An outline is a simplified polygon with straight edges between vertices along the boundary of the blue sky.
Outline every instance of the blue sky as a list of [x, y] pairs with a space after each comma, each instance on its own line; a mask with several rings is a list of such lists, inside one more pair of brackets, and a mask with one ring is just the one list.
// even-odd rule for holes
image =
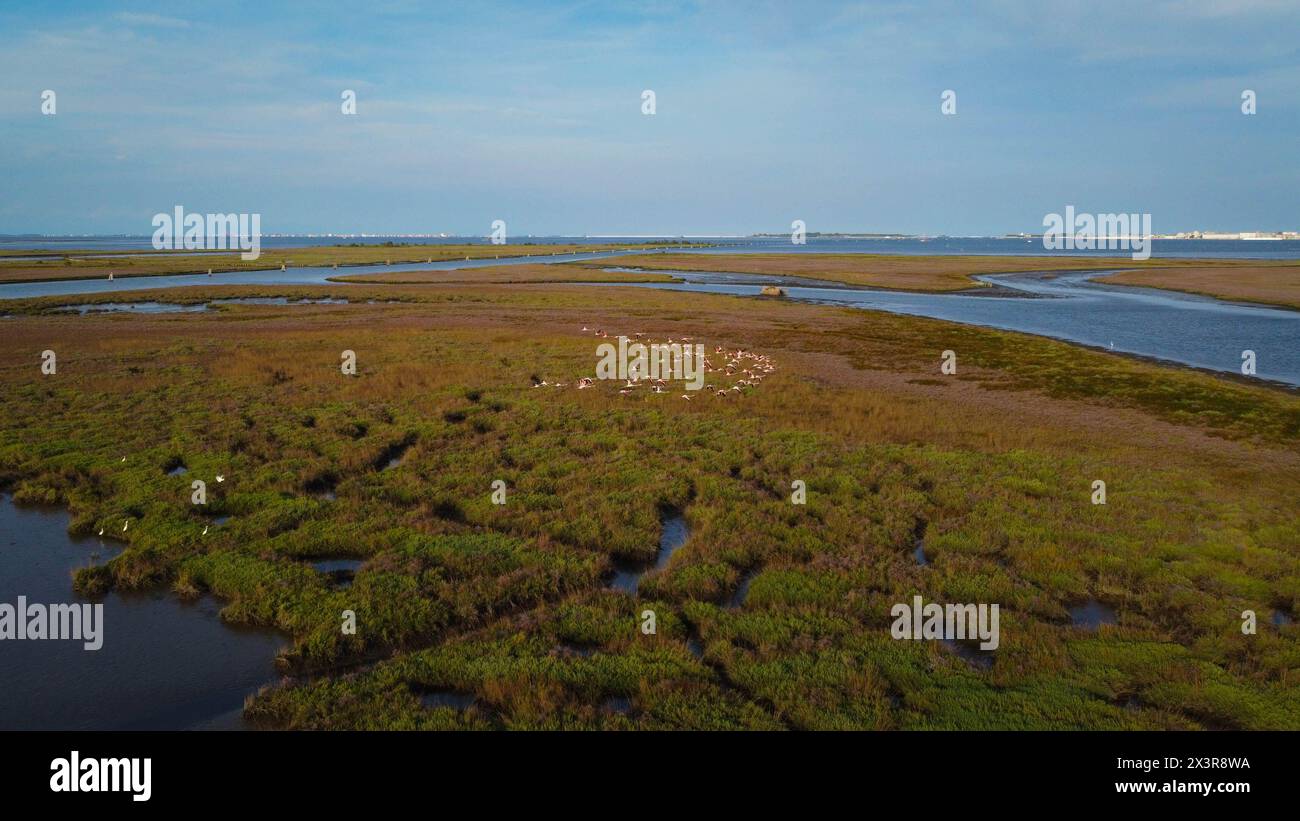
[[[144, 4], [55, 1], [0, 7], [0, 233], [151, 233], [151, 216], [180, 204], [190, 210], [261, 213], [263, 230], [488, 233], [493, 219], [505, 219], [511, 234], [730, 233], [789, 230], [791, 219], [804, 219], [809, 230], [973, 234], [1040, 230], [1044, 214], [1064, 210], [1150, 212], [1156, 229], [1300, 230], [1300, 3], [1295, 0], [1200, 0], [905, 3], [737, 2], [384, 2], [324, 4], [221, 2]], [[340, 113], [342, 90], [357, 91], [357, 116]], [[1241, 114], [1242, 90], [1257, 92], [1258, 114]], [[57, 93], [56, 116], [39, 111], [45, 88]], [[956, 116], [939, 111], [945, 88], [957, 93]], [[656, 115], [641, 114], [643, 89], [657, 93]]]

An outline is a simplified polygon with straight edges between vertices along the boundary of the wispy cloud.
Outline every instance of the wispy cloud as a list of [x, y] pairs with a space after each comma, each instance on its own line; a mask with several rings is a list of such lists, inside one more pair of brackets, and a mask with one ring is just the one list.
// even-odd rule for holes
[[[1300, 128], [1300, 54], [1294, 42], [1300, 7], [1270, 0], [1169, 0], [1143, 5], [1124, 0], [989, 0], [976, 6], [934, 2], [596, 2], [425, 4], [407, 0], [377, 0], [359, 17], [349, 2], [324, 3], [310, 11], [273, 0], [230, 0], [218, 5], [172, 0], [166, 13], [106, 12], [92, 3], [0, 10], [0, 231], [134, 231], [169, 203], [264, 213], [269, 231], [349, 226], [485, 232], [494, 215], [510, 219], [512, 231], [727, 230], [778, 228], [797, 216], [817, 227], [969, 233], [1028, 230], [1071, 196], [1109, 211], [1141, 205], [1169, 228], [1224, 223], [1296, 228], [1294, 135]], [[1259, 92], [1260, 114], [1252, 120], [1237, 110], [1242, 87]], [[640, 93], [649, 87], [659, 95], [656, 116], [640, 114]], [[942, 117], [939, 94], [956, 89], [959, 116]], [[41, 90], [58, 92], [58, 115], [39, 114]], [[344, 88], [358, 92], [355, 118], [339, 110]]]
[[121, 12], [114, 15], [115, 20], [128, 25], [174, 29], [189, 28], [191, 23], [187, 20], [150, 13]]

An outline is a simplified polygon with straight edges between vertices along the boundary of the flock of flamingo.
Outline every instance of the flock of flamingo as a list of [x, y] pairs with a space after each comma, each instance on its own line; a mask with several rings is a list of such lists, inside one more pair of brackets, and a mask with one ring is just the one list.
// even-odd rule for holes
[[[709, 361], [709, 355], [705, 356], [702, 365], [704, 374], [714, 374], [716, 378], [730, 378], [730, 384], [724, 387], [706, 383], [701, 387], [716, 398], [725, 398], [732, 395], [741, 396], [745, 389], [757, 388], [765, 378], [775, 372], [776, 368], [770, 357], [741, 349], [729, 350], [721, 346], [715, 346], [713, 355], [726, 360], [725, 364], [718, 366]], [[668, 380], [637, 375], [626, 379], [624, 384], [618, 391], [620, 395], [632, 395], [643, 385], [648, 386], [650, 393], [661, 394], [668, 392]], [[535, 379], [532, 388], [565, 388], [570, 385], [566, 382], [551, 382]], [[597, 383], [592, 377], [582, 377], [575, 384], [578, 390], [593, 388]], [[584, 326], [582, 331], [603, 339], [610, 335], [605, 331]], [[678, 339], [668, 338], [664, 344], [688, 344], [693, 342], [693, 337], [682, 337]], [[631, 336], [641, 342], [647, 334], [638, 331]], [[688, 393], [680, 395], [681, 400], [691, 401], [693, 396]]]

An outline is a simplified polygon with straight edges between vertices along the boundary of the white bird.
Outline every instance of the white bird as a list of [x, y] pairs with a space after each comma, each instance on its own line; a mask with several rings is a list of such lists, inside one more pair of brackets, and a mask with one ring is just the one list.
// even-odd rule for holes
[[124, 526], [121, 532], [125, 532], [129, 526], [129, 519], [124, 522]]
[[126, 461], [126, 457], [124, 455], [121, 460], [122, 464], [123, 463]]
[[99, 536], [103, 536], [105, 531], [104, 527], [103, 529], [102, 527], [98, 533]]
[[205, 526], [203, 533], [200, 535], [206, 535], [208, 531], [209, 527], [210, 526]]
[[217, 482], [220, 483], [224, 482], [224, 475], [218, 475], [215, 477]]

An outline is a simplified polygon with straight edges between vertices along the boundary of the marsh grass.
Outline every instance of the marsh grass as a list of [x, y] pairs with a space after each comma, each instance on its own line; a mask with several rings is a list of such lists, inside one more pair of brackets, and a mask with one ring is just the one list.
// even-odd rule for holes
[[[126, 551], [75, 579], [83, 593], [170, 585], [179, 595], [217, 594], [229, 623], [280, 627], [295, 638], [279, 665], [294, 678], [249, 700], [246, 715], [269, 726], [327, 728], [1300, 728], [1298, 628], [1261, 621], [1259, 636], [1240, 635], [1242, 609], [1296, 611], [1300, 601], [1298, 399], [1290, 393], [1113, 357], [1046, 340], [908, 317], [655, 291], [630, 297], [611, 288], [346, 286], [395, 305], [245, 306], [186, 316], [17, 317], [0, 327], [5, 350], [31, 352], [0, 364], [6, 414], [0, 420], [0, 480], [19, 502], [68, 504], [75, 532], [118, 531], [127, 516]], [[530, 387], [534, 376], [570, 382], [594, 369], [594, 340], [578, 330], [588, 322], [763, 351], [781, 366], [762, 386], [731, 402]], [[990, 669], [976, 668], [942, 646], [890, 639], [888, 609], [918, 593], [933, 601], [1000, 603], [1003, 642]], [[692, 534], [666, 567], [643, 578], [636, 598], [604, 588], [615, 560], [653, 561], [666, 509], [682, 510]], [[303, 560], [325, 556], [364, 559], [351, 587], [340, 590]], [[1117, 623], [1085, 631], [1071, 624], [1068, 607], [1093, 598], [1117, 612]], [[939, 349], [962, 350], [962, 376], [933, 383]], [[49, 346], [61, 351], [58, 377], [41, 377], [36, 353]], [[429, 691], [473, 696], [469, 709], [421, 701]], [[188, 503], [193, 478], [208, 480], [207, 510]], [[1106, 477], [1110, 503], [1090, 505], [1089, 483]], [[358, 351], [358, 376], [339, 373], [340, 350]], [[510, 488], [506, 506], [492, 505], [490, 483], [500, 477]], [[789, 504], [791, 480], [807, 482], [808, 504]], [[342, 610], [357, 612], [357, 636], [339, 631]], [[639, 633], [644, 608], [657, 612], [657, 634]], [[925, 532], [928, 567], [913, 560], [917, 533]], [[232, 519], [201, 538], [202, 527], [219, 514]], [[170, 477], [162, 468], [180, 458], [190, 472]], [[732, 593], [748, 578], [743, 605], [731, 606]], [[404, 449], [400, 465], [382, 471], [396, 446]], [[279, 289], [275, 294], [330, 294], [324, 289]]]
[[[0, 282], [22, 282], [106, 277], [111, 272], [117, 277], [155, 276], [171, 274], [190, 274], [279, 269], [282, 264], [289, 267], [378, 265], [390, 262], [399, 264], [450, 260], [534, 256], [645, 248], [672, 248], [692, 245], [670, 241], [640, 243], [540, 245], [529, 243], [451, 245], [445, 244], [344, 245], [283, 248], [263, 248], [258, 260], [243, 260], [239, 252], [190, 254], [171, 252], [68, 250], [55, 259], [0, 261]], [[6, 256], [47, 254], [51, 252], [6, 252]]]

